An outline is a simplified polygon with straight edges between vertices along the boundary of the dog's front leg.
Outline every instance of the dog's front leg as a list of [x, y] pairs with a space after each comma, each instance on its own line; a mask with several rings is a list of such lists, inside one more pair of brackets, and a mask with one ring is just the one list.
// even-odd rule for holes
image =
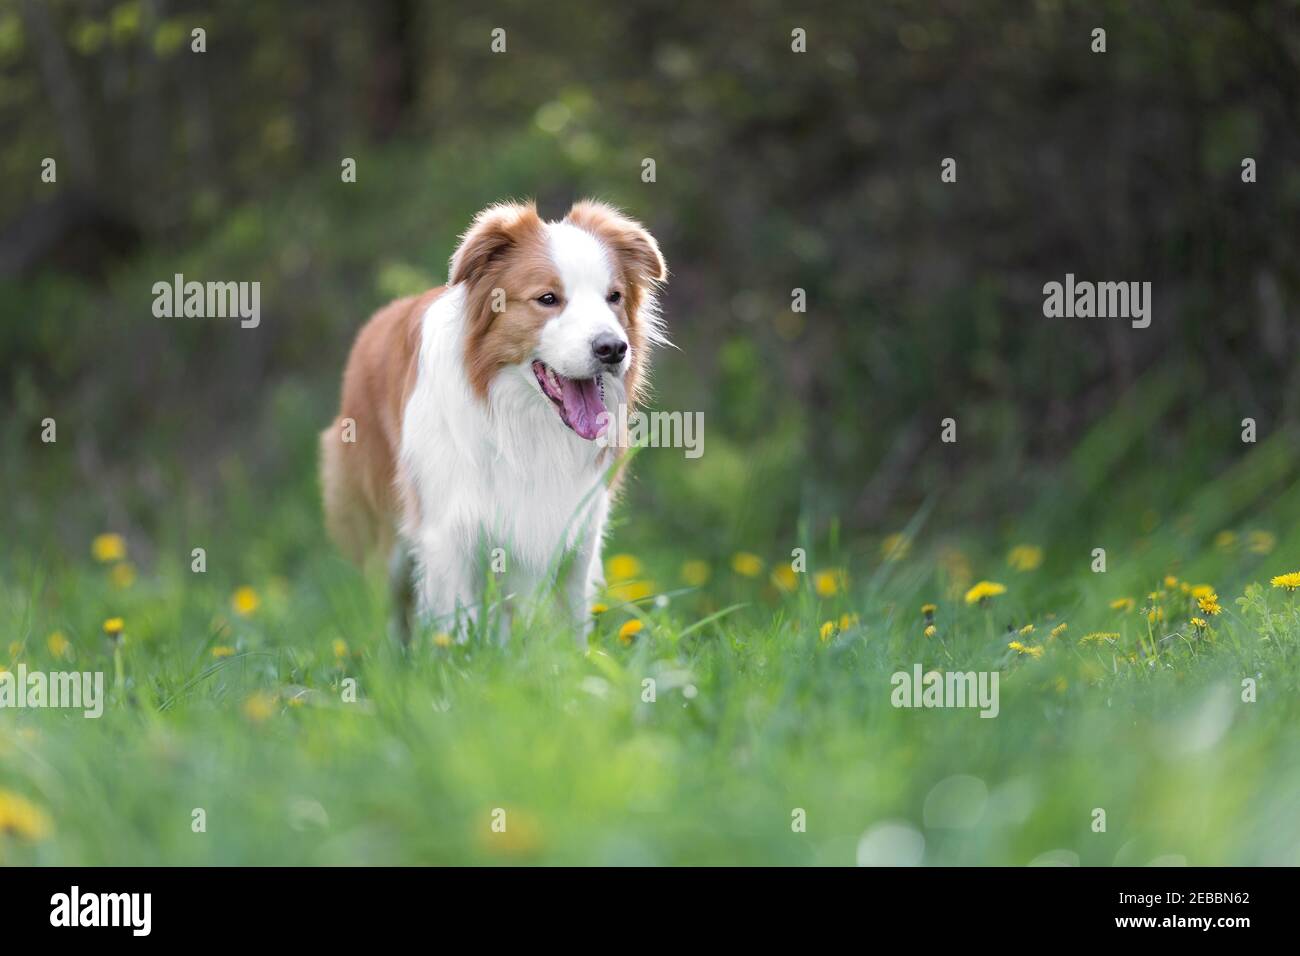
[[578, 536], [565, 584], [565, 599], [573, 618], [576, 630], [576, 641], [579, 649], [585, 651], [587, 647], [588, 636], [594, 625], [591, 607], [604, 585], [601, 549], [608, 505], [603, 501], [598, 504], [591, 519]]
[[474, 584], [474, 564], [469, 548], [463, 545], [449, 529], [423, 533], [417, 555], [417, 588], [421, 618], [432, 622], [437, 629], [452, 634], [460, 644], [466, 642], [479, 625], [481, 600]]
[[389, 562], [388, 571], [390, 595], [389, 631], [399, 642], [403, 648], [409, 647], [412, 637], [412, 629], [416, 600], [416, 563], [411, 547], [399, 537], [393, 546]]

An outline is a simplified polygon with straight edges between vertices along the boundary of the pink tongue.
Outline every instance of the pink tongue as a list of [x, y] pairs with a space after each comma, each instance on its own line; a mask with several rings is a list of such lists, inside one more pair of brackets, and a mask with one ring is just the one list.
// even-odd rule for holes
[[605, 423], [598, 420], [598, 416], [606, 410], [600, 399], [599, 388], [595, 378], [577, 380], [556, 376], [560, 383], [564, 410], [569, 423], [575, 432], [585, 439], [591, 440], [597, 437], [603, 429]]

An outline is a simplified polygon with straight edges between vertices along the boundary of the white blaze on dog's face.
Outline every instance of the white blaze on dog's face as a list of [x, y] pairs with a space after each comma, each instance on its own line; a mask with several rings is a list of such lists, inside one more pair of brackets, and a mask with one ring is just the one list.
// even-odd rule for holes
[[605, 410], [605, 379], [608, 375], [621, 381], [631, 362], [627, 330], [621, 320], [623, 289], [605, 250], [595, 236], [565, 221], [547, 226], [548, 251], [559, 275], [558, 289], [545, 291], [538, 301], [552, 313], [541, 330], [532, 368], [543, 394], [557, 406], [563, 419], [579, 436], [590, 439], [597, 437], [607, 420], [599, 417]]
[[498, 374], [527, 374], [540, 398], [554, 406], [559, 420], [584, 439], [593, 440], [603, 433], [608, 421], [606, 396], [611, 387], [632, 405], [644, 368], [644, 354], [650, 343], [662, 340], [652, 294], [667, 272], [654, 239], [642, 227], [601, 203], [585, 202], [575, 205], [564, 221], [542, 223], [532, 205], [493, 206], [479, 215], [452, 260], [451, 282], [467, 284], [466, 368], [472, 387], [484, 399]]

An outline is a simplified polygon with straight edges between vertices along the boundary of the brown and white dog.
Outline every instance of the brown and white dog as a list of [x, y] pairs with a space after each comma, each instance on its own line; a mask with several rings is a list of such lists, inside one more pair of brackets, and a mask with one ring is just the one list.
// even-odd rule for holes
[[[543, 222], [532, 203], [494, 205], [479, 213], [451, 259], [448, 285], [386, 305], [361, 328], [346, 365], [339, 416], [321, 435], [321, 480], [327, 527], [342, 550], [359, 562], [373, 551], [388, 556], [400, 635], [409, 638], [410, 611], [463, 639], [483, 613], [485, 556], [504, 577], [502, 595], [536, 596], [562, 566], [561, 592], [584, 646], [592, 597], [602, 585], [600, 550], [610, 504], [610, 476], [622, 443], [607, 433], [621, 403], [632, 409], [644, 384], [650, 345], [664, 341], [654, 294], [667, 272], [656, 241], [641, 225], [599, 202], [582, 201], [561, 221]], [[508, 635], [508, 618], [498, 617], [499, 637]]]

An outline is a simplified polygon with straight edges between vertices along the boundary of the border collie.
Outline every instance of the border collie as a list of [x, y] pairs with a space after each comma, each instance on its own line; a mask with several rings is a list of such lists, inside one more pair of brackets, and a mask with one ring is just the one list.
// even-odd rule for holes
[[634, 409], [645, 386], [649, 348], [665, 341], [654, 295], [668, 273], [657, 242], [642, 226], [603, 203], [582, 200], [560, 221], [542, 221], [532, 202], [497, 204], [479, 212], [451, 259], [448, 285], [390, 303], [369, 319], [358, 335], [344, 370], [340, 414], [321, 436], [321, 483], [327, 529], [342, 550], [359, 563], [374, 552], [388, 557], [397, 633], [409, 642], [412, 614], [464, 639], [485, 620], [487, 563], [501, 585], [497, 637], [505, 640], [514, 599], [537, 595], [555, 585], [575, 623], [579, 647], [585, 646], [593, 597], [603, 585], [600, 550], [624, 440], [607, 432], [618, 427], [620, 404]]

